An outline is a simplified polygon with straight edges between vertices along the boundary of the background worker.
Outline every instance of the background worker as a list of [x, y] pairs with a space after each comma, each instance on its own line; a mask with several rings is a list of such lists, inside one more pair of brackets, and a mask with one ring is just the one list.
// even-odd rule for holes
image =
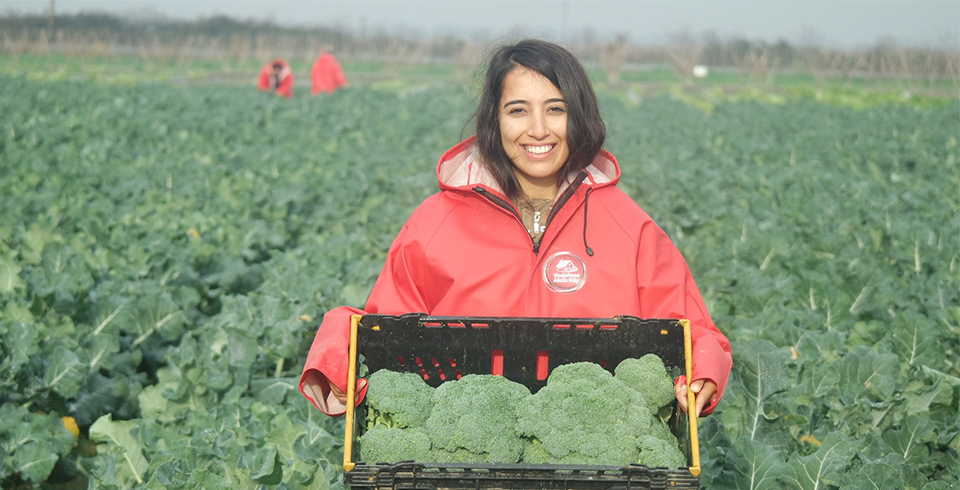
[[[416, 312], [442, 316], [549, 317], [604, 318], [627, 315], [645, 318], [686, 318], [691, 322], [693, 381], [678, 377], [675, 387], [679, 405], [700, 415], [712, 412], [723, 393], [732, 365], [730, 343], [714, 324], [684, 258], [663, 231], [631, 198], [616, 186], [621, 170], [615, 157], [602, 148], [607, 133], [592, 86], [581, 64], [566, 48], [539, 40], [525, 40], [493, 51], [475, 116], [477, 133], [442, 154], [437, 171], [441, 191], [426, 199], [412, 214], [391, 246], [386, 261], [363, 311], [345, 306], [326, 312], [309, 353], [300, 382], [301, 391], [320, 409], [331, 416], [345, 412], [350, 315], [368, 313], [395, 315]], [[358, 404], [367, 389], [363, 379], [357, 381]], [[687, 390], [695, 392], [696, 407], [687, 407]]]
[[316, 95], [321, 92], [328, 93], [332, 93], [340, 87], [347, 87], [348, 83], [340, 64], [332, 53], [332, 47], [326, 45], [312, 66], [310, 77], [312, 86], [311, 91], [311, 95]]
[[263, 66], [261, 70], [257, 88], [262, 91], [272, 91], [278, 95], [289, 98], [293, 96], [293, 86], [294, 80], [293, 73], [288, 63], [280, 57]]

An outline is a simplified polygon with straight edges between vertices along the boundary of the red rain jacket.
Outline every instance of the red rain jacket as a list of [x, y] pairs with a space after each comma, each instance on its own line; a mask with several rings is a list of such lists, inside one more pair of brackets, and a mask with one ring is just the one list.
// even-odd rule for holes
[[346, 87], [348, 84], [341, 66], [335, 57], [331, 54], [324, 52], [315, 61], [312, 67], [310, 76], [312, 84], [311, 94], [316, 96], [319, 92], [332, 93], [339, 87]]
[[[293, 73], [288, 63], [284, 60], [278, 58], [264, 65], [260, 73], [257, 89], [263, 91], [273, 91], [277, 94], [288, 98], [293, 96], [293, 88], [294, 78]], [[283, 67], [279, 75], [279, 85], [273, 75], [272, 71], [274, 63], [280, 63]]]
[[[551, 317], [611, 317], [629, 315], [644, 318], [685, 318], [691, 320], [693, 379], [712, 379], [718, 386], [717, 401], [722, 396], [732, 364], [730, 343], [714, 325], [684, 258], [666, 235], [638, 205], [616, 186], [621, 171], [614, 156], [603, 150], [577, 182], [562, 186], [539, 247], [535, 247], [512, 204], [502, 195], [487, 170], [475, 160], [471, 138], [448, 150], [441, 158], [437, 170], [441, 191], [425, 200], [412, 214], [391, 246], [385, 264], [363, 311], [341, 306], [326, 312], [306, 360], [299, 388], [318, 408], [330, 415], [341, 415], [345, 409], [329, 392], [330, 381], [346, 392], [350, 316], [366, 312], [384, 314], [422, 313], [451, 316]], [[365, 393], [365, 383], [357, 382], [358, 404]], [[710, 403], [701, 414], [710, 414], [717, 403]]]

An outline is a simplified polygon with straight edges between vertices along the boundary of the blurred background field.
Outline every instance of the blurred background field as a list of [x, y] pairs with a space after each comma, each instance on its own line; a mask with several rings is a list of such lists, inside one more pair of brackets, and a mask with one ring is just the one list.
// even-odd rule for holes
[[[162, 18], [133, 18], [104, 13], [79, 13], [54, 16], [10, 13], [0, 19], [0, 73], [20, 74], [35, 80], [86, 80], [124, 84], [161, 82], [184, 86], [203, 84], [253, 85], [260, 67], [277, 56], [286, 59], [294, 70], [297, 88], [309, 87], [307, 72], [323, 47], [333, 48], [353, 83], [388, 85], [397, 88], [447, 81], [461, 82], [474, 76], [488, 46], [521, 35], [519, 29], [477, 41], [467, 38], [360, 32], [334, 27], [298, 27], [218, 16], [187, 21]], [[899, 44], [894, 38], [880, 38], [871, 45], [856, 47], [829, 47], [813, 34], [800, 41], [767, 41], [705, 33], [700, 35], [680, 30], [657, 44], [639, 44], [624, 34], [602, 37], [587, 31], [564, 42], [587, 66], [598, 89], [642, 96], [676, 89], [693, 96], [747, 93], [781, 94], [793, 92], [821, 94], [858, 92], [872, 98], [960, 97], [960, 44], [947, 42], [932, 47]]]

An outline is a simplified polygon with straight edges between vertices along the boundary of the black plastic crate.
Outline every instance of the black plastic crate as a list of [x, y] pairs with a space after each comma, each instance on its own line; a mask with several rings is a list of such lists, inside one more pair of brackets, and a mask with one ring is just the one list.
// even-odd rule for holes
[[[573, 362], [592, 361], [611, 371], [624, 359], [654, 353], [661, 357], [671, 374], [690, 374], [689, 323], [684, 319], [643, 319], [627, 316], [605, 319], [466, 317], [436, 317], [417, 314], [399, 316], [376, 315], [354, 316], [351, 325], [350, 380], [381, 369], [417, 372], [432, 386], [469, 374], [499, 374], [527, 386], [533, 393], [543, 386], [551, 368]], [[365, 410], [363, 403], [355, 409], [348, 403], [344, 452], [344, 483], [352, 488], [397, 489], [699, 489], [700, 467], [696, 420], [676, 406], [668, 424], [679, 440], [689, 464], [686, 468], [651, 468], [641, 465], [618, 466], [586, 465], [483, 464], [403, 462], [391, 464], [356, 461], [360, 452], [355, 442], [362, 432]], [[353, 399], [355, 382], [348, 382], [348, 399]]]

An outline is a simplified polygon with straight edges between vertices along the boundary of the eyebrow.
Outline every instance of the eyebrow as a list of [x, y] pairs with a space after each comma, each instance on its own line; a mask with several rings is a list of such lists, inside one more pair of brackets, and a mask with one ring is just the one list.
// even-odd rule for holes
[[[503, 104], [503, 108], [513, 105], [524, 104], [528, 104], [529, 102], [525, 100], [519, 99], [515, 100], [509, 101]], [[553, 103], [565, 103], [564, 99], [560, 98], [554, 98], [544, 101], [548, 104]]]

